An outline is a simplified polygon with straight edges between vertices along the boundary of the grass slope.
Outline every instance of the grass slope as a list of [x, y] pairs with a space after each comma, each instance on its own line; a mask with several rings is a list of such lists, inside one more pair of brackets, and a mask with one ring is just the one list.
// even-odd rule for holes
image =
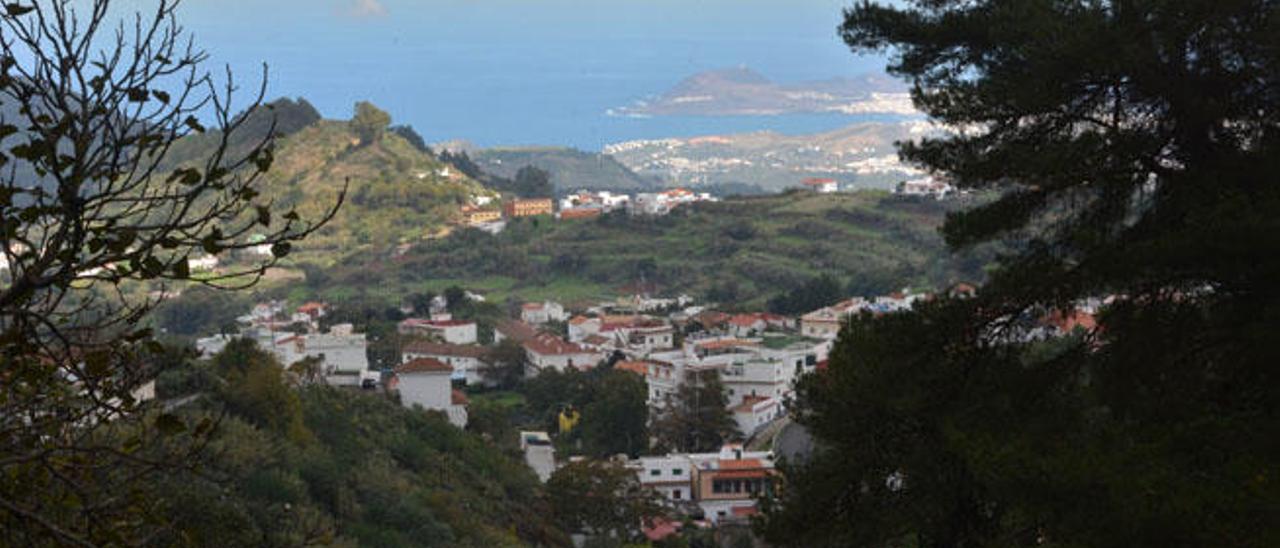
[[329, 272], [326, 280], [293, 289], [292, 298], [319, 297], [338, 302], [396, 304], [408, 293], [434, 291], [456, 284], [487, 294], [490, 300], [552, 298], [571, 301], [629, 294], [640, 287], [663, 294], [684, 293], [745, 308], [762, 308], [767, 299], [822, 274], [830, 274], [848, 285], [850, 293], [874, 293], [908, 286], [939, 287], [958, 281], [981, 280], [990, 251], [951, 255], [936, 232], [948, 211], [962, 204], [900, 199], [884, 192], [868, 191], [835, 195], [820, 195], [804, 192], [729, 200], [683, 208], [663, 218], [631, 218], [619, 213], [588, 221], [557, 222], [547, 218], [521, 220], [496, 237], [470, 230], [419, 245], [397, 261], [366, 253], [353, 256]]
[[[387, 132], [376, 142], [362, 145], [347, 121], [322, 119], [306, 101], [281, 100], [249, 113], [250, 120], [235, 136], [230, 150], [243, 153], [265, 136], [273, 117], [277, 122], [275, 161], [263, 180], [262, 193], [283, 207], [296, 206], [303, 219], [319, 219], [335, 202], [344, 184], [349, 181], [347, 199], [332, 222], [296, 248], [299, 258], [324, 264], [364, 246], [411, 242], [438, 234], [460, 215], [459, 208], [474, 196], [495, 194], [456, 170], [445, 170], [445, 164], [395, 133]], [[206, 159], [217, 142], [216, 134], [191, 136], [177, 142], [168, 159], [172, 165], [187, 164]]]

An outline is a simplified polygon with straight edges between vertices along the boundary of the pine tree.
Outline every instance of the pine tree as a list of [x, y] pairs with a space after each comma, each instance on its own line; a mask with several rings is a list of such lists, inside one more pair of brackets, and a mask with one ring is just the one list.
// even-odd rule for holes
[[[1280, 5], [1264, 1], [920, 1], [897, 7], [864, 3], [848, 11], [841, 33], [855, 51], [892, 51], [891, 72], [911, 82], [914, 103], [950, 131], [902, 146], [901, 155], [967, 188], [993, 191], [999, 199], [949, 218], [943, 233], [955, 249], [999, 239], [1013, 247], [975, 299], [934, 302], [911, 314], [859, 319], [844, 331], [825, 375], [804, 381], [799, 391], [799, 420], [814, 433], [822, 450], [792, 472], [783, 498], [771, 504], [762, 530], [777, 543], [800, 546], [1167, 545], [1275, 546], [1280, 543], [1280, 447], [1268, 432], [1280, 432], [1275, 371], [1280, 349], [1271, 339], [1280, 325], [1280, 185]], [[1097, 327], [1049, 342], [1031, 342], [1025, 335], [1044, 318], [1069, 313], [1089, 298], [1105, 302]]]

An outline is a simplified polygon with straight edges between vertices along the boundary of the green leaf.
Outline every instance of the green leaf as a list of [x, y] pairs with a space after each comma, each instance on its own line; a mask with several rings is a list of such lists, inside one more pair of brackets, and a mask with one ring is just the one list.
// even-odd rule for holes
[[288, 242], [279, 242], [272, 245], [271, 252], [275, 258], [282, 258], [288, 255], [291, 251], [292, 245]]
[[261, 205], [257, 205], [255, 208], [257, 212], [257, 218], [259, 223], [265, 227], [269, 227], [271, 223], [271, 213], [268, 207]]

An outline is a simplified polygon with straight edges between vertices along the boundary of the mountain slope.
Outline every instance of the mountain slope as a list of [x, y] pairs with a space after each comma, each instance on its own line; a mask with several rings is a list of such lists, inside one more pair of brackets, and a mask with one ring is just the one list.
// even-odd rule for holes
[[317, 298], [334, 302], [397, 305], [407, 293], [438, 291], [455, 284], [485, 294], [491, 302], [551, 298], [567, 302], [630, 294], [640, 288], [662, 294], [686, 294], [736, 307], [762, 309], [767, 300], [824, 273], [834, 276], [853, 293], [879, 294], [906, 286], [944, 287], [957, 281], [979, 281], [990, 258], [989, 250], [951, 254], [936, 231], [949, 211], [973, 204], [964, 200], [944, 202], [898, 198], [882, 191], [818, 195], [806, 191], [683, 206], [664, 218], [630, 217], [620, 211], [591, 221], [547, 222], [527, 219], [512, 223], [497, 237], [470, 230], [420, 244], [394, 262], [374, 252], [354, 254], [328, 273], [325, 282], [288, 295], [295, 300]]
[[[450, 168], [397, 133], [387, 131], [371, 143], [362, 143], [348, 121], [321, 119], [305, 101], [285, 101], [249, 113], [250, 119], [231, 145], [233, 151], [246, 151], [264, 136], [272, 118], [277, 119], [274, 163], [263, 179], [262, 193], [283, 207], [295, 206], [304, 219], [319, 219], [336, 201], [344, 185], [348, 185], [345, 203], [331, 222], [296, 248], [302, 257], [332, 259], [365, 245], [412, 242], [438, 233], [459, 216], [459, 207], [475, 196], [494, 194], [478, 183]], [[216, 144], [215, 135], [195, 135], [178, 142], [169, 158], [175, 165], [204, 159]]]
[[609, 155], [586, 152], [570, 148], [550, 147], [502, 148], [480, 150], [472, 153], [472, 158], [484, 171], [501, 177], [512, 178], [521, 167], [532, 165], [550, 173], [553, 183], [558, 191], [567, 192], [583, 189], [592, 190], [649, 190], [660, 186], [657, 181], [638, 175]]

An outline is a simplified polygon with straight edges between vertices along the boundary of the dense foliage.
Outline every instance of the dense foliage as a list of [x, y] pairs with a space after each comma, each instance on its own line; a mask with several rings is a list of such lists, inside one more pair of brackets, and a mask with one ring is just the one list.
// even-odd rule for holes
[[407, 410], [378, 394], [353, 392], [319, 385], [297, 387], [277, 362], [248, 342], [235, 342], [209, 362], [191, 366], [184, 375], [204, 380], [162, 384], [162, 396], [179, 399], [186, 393], [205, 394], [182, 411], [192, 417], [221, 416], [198, 475], [172, 474], [159, 487], [173, 523], [172, 535], [159, 539], [161, 545], [180, 538], [199, 546], [290, 546], [321, 542], [355, 546], [472, 546], [563, 545], [567, 540], [550, 521], [540, 485], [524, 463], [476, 437], [455, 429], [439, 414]]
[[[944, 231], [953, 247], [1009, 236], [1021, 242], [974, 299], [935, 302], [912, 314], [860, 319], [845, 330], [825, 376], [809, 380], [800, 390], [800, 420], [815, 433], [823, 450], [798, 470], [762, 528], [775, 542], [797, 546], [1035, 546], [1273, 546], [1279, 543], [1280, 449], [1269, 432], [1279, 431], [1276, 331], [1280, 328], [1280, 245], [1275, 238], [1280, 224], [1280, 100], [1280, 8], [1273, 1], [1185, 2], [918, 1], [901, 6], [862, 4], [848, 12], [842, 34], [856, 50], [893, 50], [892, 70], [913, 82], [916, 104], [943, 123], [972, 130], [904, 146], [905, 157], [949, 174], [963, 187], [998, 187], [1000, 200], [950, 218]], [[1105, 299], [1097, 328], [1046, 343], [1032, 343], [1027, 329], [1051, 314], [1067, 314], [1089, 298]]]
[[556, 418], [566, 407], [580, 411], [581, 420], [578, 427], [557, 437], [557, 442], [570, 453], [605, 458], [623, 454], [633, 457], [646, 453], [649, 446], [648, 414], [647, 399], [648, 389], [644, 379], [633, 373], [605, 367], [599, 367], [585, 373], [572, 369], [561, 372], [549, 370], [525, 381], [518, 390], [527, 397], [526, 412], [534, 427], [556, 432]]

